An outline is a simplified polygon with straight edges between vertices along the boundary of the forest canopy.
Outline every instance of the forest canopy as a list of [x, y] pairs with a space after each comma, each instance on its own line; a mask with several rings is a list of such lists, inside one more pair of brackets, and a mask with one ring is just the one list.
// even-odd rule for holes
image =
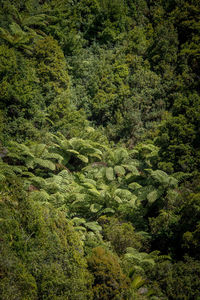
[[143, 300], [200, 299], [200, 83], [200, 2], [196, 0], [111, 0], [0, 0], [0, 299], [7, 300], [67, 299], [72, 300], [100, 299]]

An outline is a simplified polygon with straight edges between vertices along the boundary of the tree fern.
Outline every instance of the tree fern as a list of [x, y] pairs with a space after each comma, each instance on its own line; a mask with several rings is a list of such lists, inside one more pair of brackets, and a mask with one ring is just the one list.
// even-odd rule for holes
[[8, 165], [9, 164], [5, 163], [0, 159], [0, 181], [3, 181], [7, 179], [5, 178], [9, 178], [17, 176], [18, 174], [22, 174], [23, 172], [23, 168], [19, 166], [20, 167]]
[[157, 263], [155, 261], [158, 256], [159, 252], [160, 251], [156, 251], [151, 253], [140, 252], [134, 248], [128, 247], [126, 253], [123, 258], [123, 265], [130, 270], [138, 270], [138, 269], [144, 273], [145, 264], [146, 265], [148, 265], [152, 267]]
[[177, 186], [178, 181], [174, 178], [172, 176], [168, 176], [164, 171], [160, 170], [154, 170], [156, 171], [151, 170], [150, 173], [153, 179], [157, 181], [159, 183], [165, 186], [173, 187]]
[[62, 156], [56, 153], [50, 153], [48, 147], [44, 144], [38, 144], [38, 143], [27, 146], [23, 144], [20, 144], [16, 142], [10, 142], [8, 149], [8, 153], [7, 156], [13, 159], [13, 164], [15, 163], [19, 164], [19, 163], [23, 164], [29, 169], [44, 168], [49, 170], [54, 171], [56, 167], [55, 163], [57, 162], [61, 163], [63, 159]]
[[101, 145], [97, 143], [95, 143], [89, 140], [85, 140], [78, 138], [73, 138], [68, 140], [63, 136], [60, 133], [59, 136], [52, 135], [52, 139], [56, 141], [56, 143], [54, 143], [54, 145], [58, 152], [62, 155], [64, 159], [63, 163], [66, 165], [69, 163], [72, 158], [76, 158], [86, 164], [89, 162], [96, 160], [101, 160], [102, 156]]

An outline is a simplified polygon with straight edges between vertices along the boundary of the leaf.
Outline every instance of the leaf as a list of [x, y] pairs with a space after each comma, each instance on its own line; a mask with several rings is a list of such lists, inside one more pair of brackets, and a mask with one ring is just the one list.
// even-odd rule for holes
[[167, 197], [170, 201], [171, 203], [175, 203], [176, 200], [179, 195], [179, 194], [176, 190], [170, 189], [167, 191]]
[[139, 151], [138, 151], [134, 149], [130, 151], [129, 154], [134, 157], [134, 156], [139, 154]]
[[144, 263], [149, 264], [153, 265], [151, 266], [155, 265], [155, 260], [152, 258], [146, 258], [145, 260], [145, 257], [142, 261], [142, 263], [146, 264]]
[[133, 281], [131, 283], [131, 288], [135, 289], [136, 290], [138, 289], [145, 284], [146, 280], [141, 277], [143, 276], [138, 275], [136, 276], [134, 276]]
[[35, 200], [36, 201], [44, 202], [48, 202], [48, 201], [50, 197], [48, 193], [44, 190], [39, 190], [41, 191], [35, 191], [31, 193], [31, 198]]
[[125, 159], [128, 158], [129, 155], [126, 149], [122, 148], [118, 148], [120, 149], [116, 149], [114, 153], [114, 159], [116, 163], [120, 163], [121, 162]]
[[63, 157], [60, 155], [56, 153], [47, 153], [49, 154], [45, 155], [45, 158], [48, 159], [54, 159], [58, 161], [58, 163], [60, 163], [61, 164], [63, 160]]
[[118, 204], [119, 202], [119, 204], [123, 202], [121, 198], [117, 196], [115, 196], [114, 199]]
[[110, 185], [103, 184], [105, 183], [100, 182], [97, 187], [98, 187], [98, 189], [104, 190], [108, 190], [109, 186]]
[[130, 207], [135, 208], [136, 206], [137, 196], [133, 195], [131, 199], [128, 203], [129, 203]]
[[62, 170], [61, 173], [60, 171], [58, 175], [62, 177], [64, 179], [69, 179], [73, 176], [69, 173], [70, 172], [66, 170]]
[[45, 188], [46, 184], [46, 182], [44, 178], [38, 176], [34, 176], [29, 179], [32, 184], [35, 184], [42, 188]]
[[9, 25], [10, 28], [13, 34], [23, 34], [24, 32], [18, 24], [13, 22], [13, 23]]
[[28, 157], [26, 160], [26, 164], [27, 168], [33, 169], [34, 167], [34, 159], [32, 157]]
[[128, 187], [132, 190], [136, 190], [142, 188], [142, 186], [136, 182], [133, 182], [129, 184]]
[[115, 166], [114, 169], [116, 175], [121, 176], [125, 175], [125, 171], [126, 172], [124, 168], [121, 166]]
[[88, 178], [84, 178], [84, 184], [87, 183], [89, 183], [93, 185], [94, 186], [96, 186], [96, 181], [92, 179]]
[[158, 198], [158, 194], [156, 190], [155, 190], [151, 192], [147, 195], [148, 202], [151, 204], [155, 202]]
[[72, 220], [73, 223], [78, 226], [81, 224], [87, 223], [86, 222], [84, 218], [82, 218], [74, 217]]
[[35, 164], [37, 164], [41, 167], [49, 169], [53, 171], [55, 170], [55, 164], [52, 162], [48, 160], [45, 160], [41, 158], [35, 158], [34, 160]]
[[92, 153], [88, 155], [91, 157], [94, 157], [100, 160], [103, 158], [98, 154], [96, 153]]
[[92, 204], [90, 207], [90, 211], [93, 213], [97, 213], [102, 207], [103, 206], [96, 203]]
[[120, 198], [124, 200], [124, 199], [129, 200], [131, 199], [132, 195], [132, 194], [129, 190], [125, 189], [116, 189], [115, 191], [115, 195], [120, 197]]
[[86, 228], [82, 226], [77, 226], [73, 228], [77, 231], [81, 231], [86, 232]]
[[0, 174], [0, 181], [4, 181], [5, 180], [5, 176], [2, 174]]
[[116, 213], [114, 212], [116, 211], [111, 208], [106, 208], [101, 212], [105, 214], [108, 213]]
[[139, 201], [145, 201], [147, 199], [147, 195], [154, 191], [155, 189], [155, 187], [151, 185], [146, 185], [141, 188], [143, 189], [138, 189], [137, 192], [137, 194]]
[[91, 189], [96, 189], [94, 185], [92, 183], [88, 182], [83, 182], [85, 183], [80, 184], [86, 188]]
[[85, 156], [80, 154], [76, 156], [78, 157], [76, 158], [78, 158], [82, 161], [86, 163], [88, 163], [88, 158]]
[[75, 150], [71, 149], [68, 149], [65, 151], [73, 154], [79, 155], [79, 152]]
[[111, 181], [115, 179], [114, 176], [113, 168], [112, 167], [108, 167], [107, 169], [106, 167], [106, 175], [107, 179]]
[[99, 191], [98, 193], [98, 190], [94, 188], [90, 189], [88, 189], [88, 192], [94, 196], [99, 197], [101, 195]]
[[133, 175], [137, 176], [141, 174], [139, 172], [136, 167], [136, 166], [129, 164], [131, 165], [123, 165], [125, 168], [129, 170], [132, 174]]
[[158, 182], [164, 185], [168, 185], [169, 183], [169, 179], [170, 177], [165, 172], [161, 170], [157, 170], [153, 171], [151, 169], [151, 176]]
[[98, 232], [102, 230], [102, 227], [96, 222], [89, 222], [85, 223], [85, 226], [89, 229], [93, 231], [97, 231]]
[[169, 178], [169, 183], [170, 187], [176, 187], [178, 183], [178, 180], [175, 178], [171, 176]]

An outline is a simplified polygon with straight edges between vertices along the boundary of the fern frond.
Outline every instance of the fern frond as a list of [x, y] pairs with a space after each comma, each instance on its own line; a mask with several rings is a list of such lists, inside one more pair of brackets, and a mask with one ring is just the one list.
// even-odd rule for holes
[[160, 183], [164, 185], [168, 185], [169, 183], [169, 177], [164, 171], [160, 170], [154, 170], [156, 171], [150, 170], [151, 175], [154, 179], [155, 180]]
[[52, 159], [58, 161], [59, 164], [61, 164], [63, 160], [63, 158], [60, 154], [54, 153], [46, 153], [44, 158], [47, 159]]
[[110, 181], [114, 180], [115, 178], [114, 174], [113, 169], [112, 167], [109, 167], [105, 169], [106, 174], [106, 178]]
[[95, 232], [99, 232], [102, 231], [102, 227], [96, 222], [87, 222], [84, 224], [86, 228], [91, 230]]
[[96, 185], [93, 184], [93, 183], [85, 181], [85, 183], [84, 181], [81, 185], [88, 189], [96, 189]]
[[73, 222], [75, 226], [79, 226], [79, 225], [87, 223], [85, 222], [87, 221], [83, 218], [74, 217], [72, 220], [72, 222]]
[[102, 156], [97, 153], [91, 153], [90, 152], [89, 157], [93, 158], [97, 158], [99, 160], [103, 159], [102, 158]]
[[78, 158], [85, 163], [88, 163], [88, 158], [85, 156], [80, 154], [76, 156], [78, 157], [76, 158]]
[[22, 29], [17, 23], [13, 22], [13, 23], [9, 25], [9, 26], [11, 30], [12, 34], [17, 35], [22, 35], [26, 33], [22, 30]]
[[35, 201], [44, 202], [48, 202], [50, 197], [48, 193], [44, 190], [39, 190], [41, 191], [35, 191], [30, 194], [30, 197]]
[[114, 167], [115, 174], [118, 176], [122, 176], [125, 175], [126, 172], [123, 166], [118, 166], [118, 165]]
[[46, 148], [47, 150], [47, 145], [45, 144], [40, 144], [36, 143], [38, 144], [34, 144], [30, 146], [30, 149], [34, 156], [39, 156], [39, 157], [43, 156], [43, 153], [44, 155]]
[[97, 203], [93, 203], [90, 207], [90, 211], [93, 213], [97, 213], [98, 212], [102, 209], [102, 205], [101, 205]]
[[137, 176], [141, 174], [139, 172], [135, 165], [131, 164], [128, 165], [126, 164], [121, 165], [126, 169], [131, 172], [132, 175]]
[[136, 206], [137, 200], [138, 200], [137, 196], [133, 195], [132, 194], [131, 201], [130, 199], [128, 203], [130, 207], [135, 208]]
[[123, 189], [118, 189], [120, 188], [116, 189], [114, 193], [115, 195], [121, 197], [119, 198], [126, 200], [124, 199], [129, 200], [131, 199], [133, 195], [132, 194], [129, 190]]
[[51, 161], [40, 158], [35, 158], [34, 163], [34, 164], [40, 166], [38, 167], [46, 168], [52, 171], [56, 170], [55, 169], [55, 164], [52, 162]]
[[0, 28], [0, 38], [4, 39], [5, 40], [11, 44], [14, 44], [14, 40], [12, 36], [6, 29], [2, 28]]
[[61, 173], [60, 171], [58, 175], [62, 177], [64, 179], [71, 179], [72, 177], [73, 176], [69, 173], [70, 172], [66, 170], [62, 170]]
[[34, 159], [33, 157], [30, 157], [26, 158], [26, 159], [25, 163], [28, 169], [34, 169], [35, 164]]
[[8, 151], [7, 156], [14, 158], [16, 158], [20, 160], [25, 158], [23, 157], [30, 157], [34, 158], [34, 156], [30, 149], [26, 145], [11, 141], [8, 146]]
[[86, 232], [87, 230], [85, 227], [81, 226], [76, 226], [73, 228], [77, 231]]
[[46, 180], [43, 178], [38, 176], [34, 176], [30, 178], [29, 177], [29, 181], [31, 182], [31, 184], [38, 186], [37, 187], [45, 189], [46, 185]]
[[4, 181], [6, 179], [5, 175], [4, 175], [0, 173], [0, 181]]
[[65, 198], [63, 194], [59, 192], [57, 192], [53, 194], [49, 196], [49, 197], [48, 201], [54, 205], [54, 207], [58, 207], [62, 206], [63, 203], [65, 203]]
[[106, 213], [111, 214], [109, 213], [114, 214], [115, 212], [116, 211], [112, 208], [104, 208], [106, 209], [102, 210], [102, 214], [108, 214]]
[[7, 176], [8, 177], [12, 177], [16, 176], [16, 173], [20, 173], [22, 172], [21, 168], [15, 167], [16, 166], [11, 166], [1, 161], [0, 162], [0, 171], [1, 181], [5, 180]]
[[142, 276], [138, 275], [136, 277], [135, 275], [131, 283], [131, 288], [135, 290], [139, 289], [140, 287], [144, 285], [146, 281]]
[[155, 190], [154, 190], [149, 193], [147, 195], [148, 202], [151, 204], [155, 202], [158, 198], [159, 195], [157, 191]]
[[133, 182], [129, 184], [128, 187], [132, 190], [134, 191], [139, 189], [143, 187], [142, 186], [136, 182]]
[[23, 28], [25, 26], [31, 26], [35, 25], [40, 26], [44, 26], [48, 25], [48, 20], [47, 22], [46, 16], [45, 14], [42, 14], [33, 16], [28, 16], [24, 18], [23, 17], [22, 24]]
[[91, 188], [87, 190], [89, 192], [87, 193], [93, 196], [98, 197], [101, 195], [100, 193], [96, 188], [92, 188], [91, 190]]
[[67, 152], [74, 154], [79, 155], [79, 152], [73, 149], [66, 149]]

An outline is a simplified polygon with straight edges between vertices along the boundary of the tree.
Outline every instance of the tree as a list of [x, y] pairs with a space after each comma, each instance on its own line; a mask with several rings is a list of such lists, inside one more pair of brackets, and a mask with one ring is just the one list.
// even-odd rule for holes
[[90, 271], [94, 276], [93, 291], [95, 299], [115, 299], [117, 298], [122, 299], [126, 297], [127, 290], [128, 286], [128, 280], [121, 270], [117, 257], [111, 253], [110, 253], [101, 247], [93, 248], [93, 253], [88, 259], [88, 267]]

